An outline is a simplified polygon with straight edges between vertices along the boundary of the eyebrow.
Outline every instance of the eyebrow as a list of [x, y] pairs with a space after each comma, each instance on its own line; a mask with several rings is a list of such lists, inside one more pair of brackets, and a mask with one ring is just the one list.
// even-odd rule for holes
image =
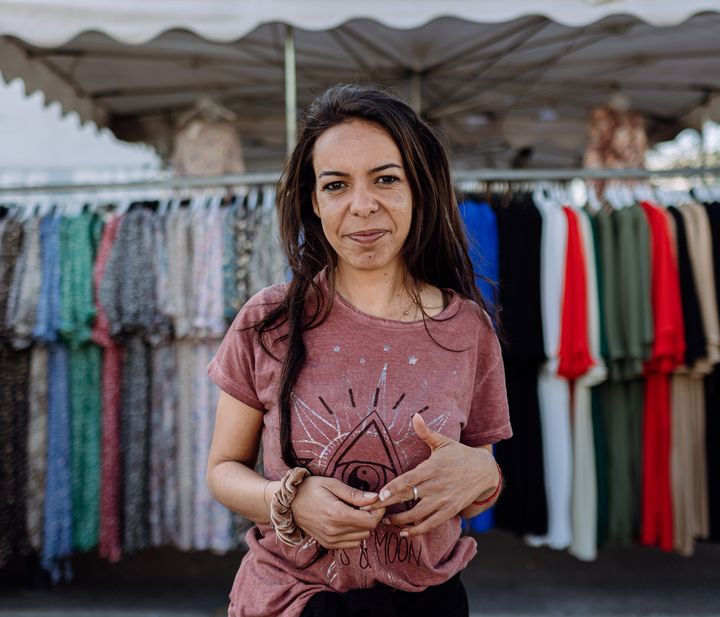
[[[369, 170], [368, 175], [376, 173], [392, 168], [397, 168], [402, 170], [402, 166], [398, 164], [394, 163], [387, 163]], [[318, 177], [331, 176], [347, 177], [350, 175], [349, 173], [335, 170], [322, 170], [318, 175]]]

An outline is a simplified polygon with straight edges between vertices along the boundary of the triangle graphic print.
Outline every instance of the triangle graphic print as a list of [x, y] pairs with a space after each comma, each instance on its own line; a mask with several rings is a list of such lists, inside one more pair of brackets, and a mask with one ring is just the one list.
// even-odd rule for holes
[[352, 430], [339, 445], [327, 466], [324, 475], [340, 479], [347, 484], [359, 490], [377, 492], [389, 481], [401, 474], [402, 470], [394, 444], [384, 423], [374, 410]]

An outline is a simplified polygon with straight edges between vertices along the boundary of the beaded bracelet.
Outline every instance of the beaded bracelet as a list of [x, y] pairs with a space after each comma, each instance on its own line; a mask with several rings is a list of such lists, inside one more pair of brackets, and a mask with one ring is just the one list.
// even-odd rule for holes
[[498, 484], [491, 496], [483, 500], [479, 501], [473, 501], [471, 505], [479, 506], [483, 506], [494, 501], [498, 496], [502, 488], [503, 484], [503, 475], [500, 466], [496, 463], [499, 475], [499, 479]]
[[270, 518], [277, 537], [284, 543], [291, 546], [298, 546], [304, 540], [302, 530], [295, 525], [290, 506], [297, 493], [298, 487], [310, 473], [306, 468], [296, 467], [287, 472], [281, 481], [281, 486], [275, 493], [271, 502], [270, 511]]

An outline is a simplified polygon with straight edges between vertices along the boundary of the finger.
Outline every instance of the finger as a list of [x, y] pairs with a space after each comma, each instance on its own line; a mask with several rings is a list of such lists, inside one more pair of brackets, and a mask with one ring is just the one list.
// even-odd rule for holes
[[364, 522], [362, 526], [342, 524], [335, 525], [336, 527], [341, 533], [362, 532], [369, 532], [376, 528], [385, 515], [386, 510], [383, 508], [371, 512], [367, 512], [369, 520]]
[[420, 535], [429, 531], [435, 527], [449, 520], [453, 516], [451, 512], [445, 509], [441, 509], [436, 512], [418, 524], [405, 527], [400, 533], [399, 535], [405, 537], [412, 537]]
[[381, 517], [375, 512], [359, 510], [350, 506], [339, 500], [338, 500], [328, 508], [327, 519], [334, 524], [336, 528], [359, 530], [371, 530], [376, 526]]
[[412, 418], [413, 427], [417, 435], [421, 439], [433, 450], [443, 446], [453, 440], [438, 432], [430, 430], [422, 417], [419, 413], [415, 413]]
[[415, 499], [415, 491], [412, 490], [414, 485], [417, 490], [417, 494], [418, 498], [422, 498], [422, 494], [420, 490], [421, 485], [429, 479], [428, 472], [428, 467], [421, 463], [418, 467], [396, 478], [390, 482], [380, 491], [379, 500], [373, 507], [380, 505], [387, 507], [394, 504], [410, 501]]
[[387, 520], [391, 525], [400, 526], [413, 525], [421, 522], [438, 510], [437, 503], [427, 499], [423, 499], [414, 507], [408, 511], [387, 516], [383, 520], [383, 524]]
[[378, 497], [377, 492], [362, 491], [356, 488], [350, 486], [333, 478], [333, 482], [327, 484], [326, 488], [332, 492], [337, 498], [350, 505], [358, 507], [362, 506], [366, 506], [376, 502]]

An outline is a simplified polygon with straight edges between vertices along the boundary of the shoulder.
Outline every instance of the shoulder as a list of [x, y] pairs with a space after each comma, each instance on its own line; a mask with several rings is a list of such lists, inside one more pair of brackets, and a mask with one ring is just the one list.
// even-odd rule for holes
[[243, 306], [236, 317], [231, 328], [238, 329], [244, 329], [263, 319], [286, 298], [288, 284], [276, 284], [263, 289], [250, 298]]
[[458, 316], [467, 319], [478, 320], [491, 326], [491, 319], [488, 313], [475, 301], [462, 295], [455, 291], [451, 290], [445, 290], [451, 294], [450, 307], [456, 304], [456, 310], [452, 311]]
[[485, 309], [473, 300], [461, 295], [453, 291], [449, 291], [452, 295], [447, 312], [448, 316], [447, 323], [469, 338], [467, 340], [474, 338], [481, 340], [497, 339], [497, 337], [492, 319]]

